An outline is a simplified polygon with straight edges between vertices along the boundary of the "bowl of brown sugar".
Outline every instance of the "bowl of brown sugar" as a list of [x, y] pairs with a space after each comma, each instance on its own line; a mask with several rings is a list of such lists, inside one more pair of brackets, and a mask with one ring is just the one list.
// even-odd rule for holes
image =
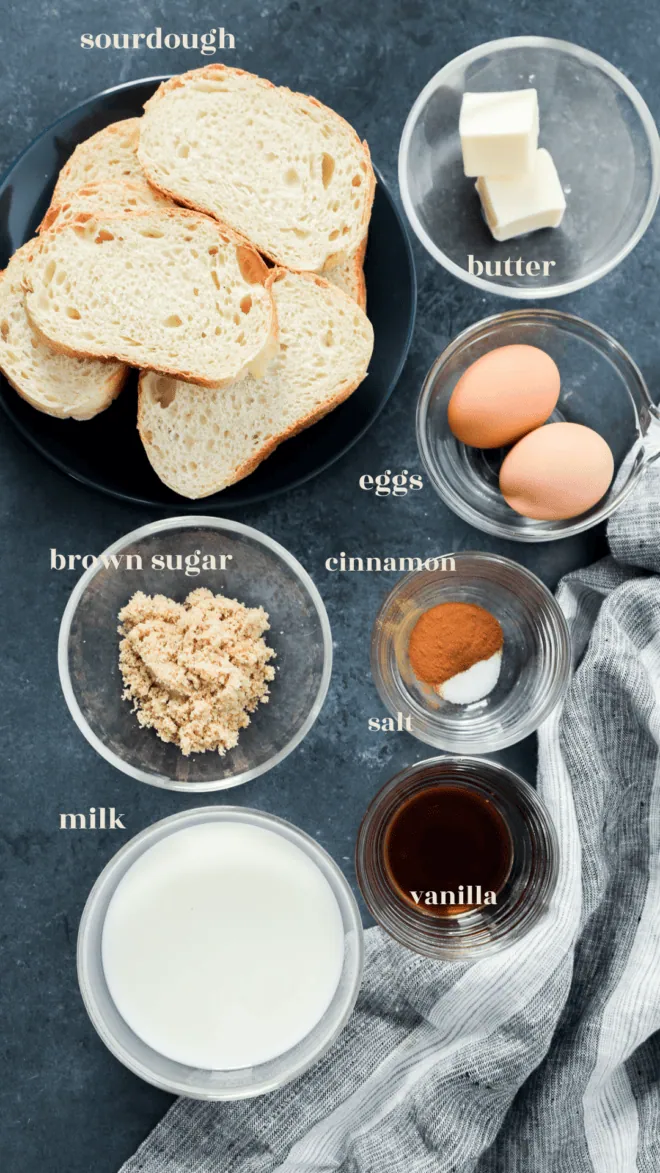
[[294, 556], [268, 536], [248, 526], [220, 518], [192, 516], [156, 521], [121, 538], [101, 554], [85, 556], [85, 571], [71, 595], [61, 622], [58, 650], [60, 680], [69, 711], [88, 742], [112, 765], [138, 780], [164, 788], [183, 791], [215, 791], [239, 785], [271, 769], [301, 742], [318, 716], [326, 696], [332, 668], [332, 639], [325, 607], [312, 580]]
[[469, 551], [445, 555], [432, 560], [438, 569], [407, 573], [384, 600], [374, 625], [371, 648], [372, 675], [380, 696], [389, 713], [421, 741], [448, 752], [489, 753], [513, 744], [531, 734], [558, 704], [568, 684], [571, 670], [570, 644], [566, 619], [552, 595], [538, 578], [519, 564], [494, 554]]

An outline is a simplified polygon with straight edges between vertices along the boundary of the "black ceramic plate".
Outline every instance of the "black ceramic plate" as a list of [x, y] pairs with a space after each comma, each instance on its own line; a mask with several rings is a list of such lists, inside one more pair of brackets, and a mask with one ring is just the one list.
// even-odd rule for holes
[[[373, 422], [398, 382], [410, 345], [415, 317], [416, 287], [413, 259], [406, 231], [388, 189], [379, 175], [365, 264], [369, 316], [374, 326], [375, 347], [367, 378], [350, 399], [317, 425], [285, 443], [248, 478], [220, 493], [194, 503], [178, 496], [161, 483], [149, 465], [137, 433], [135, 375], [109, 410], [90, 421], [56, 420], [34, 410], [0, 377], [0, 404], [26, 439], [55, 465], [79, 481], [121, 499], [152, 506], [197, 511], [222, 511], [252, 503], [301, 484], [333, 463], [354, 444]], [[32, 143], [11, 168], [0, 185], [0, 267], [4, 267], [12, 253], [33, 235], [47, 208], [58, 172], [77, 144], [110, 123], [141, 114], [144, 102], [154, 91], [161, 77], [129, 83], [98, 95], [64, 116]]]

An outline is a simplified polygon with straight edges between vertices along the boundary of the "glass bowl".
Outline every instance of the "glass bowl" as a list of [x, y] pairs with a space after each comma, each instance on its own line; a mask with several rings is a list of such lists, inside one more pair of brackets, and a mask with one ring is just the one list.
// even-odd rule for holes
[[[376, 921], [399, 943], [424, 956], [450, 961], [469, 960], [499, 951], [515, 943], [533, 928], [547, 911], [558, 879], [559, 844], [549, 813], [531, 786], [515, 773], [488, 759], [461, 757], [438, 757], [420, 762], [393, 777], [373, 799], [363, 819], [356, 844], [356, 873], [364, 899]], [[471, 909], [460, 915], [436, 918], [416, 909], [399, 896], [388, 881], [384, 855], [385, 833], [393, 815], [409, 797], [434, 784], [447, 784], [466, 789], [493, 804], [508, 828], [512, 847], [512, 868], [495, 906]], [[466, 868], [466, 882], [469, 882], [469, 864]]]
[[[640, 240], [654, 214], [660, 190], [660, 141], [653, 116], [630, 80], [598, 55], [569, 43], [545, 37], [511, 37], [483, 44], [454, 59], [434, 76], [420, 93], [406, 121], [399, 152], [399, 182], [404, 208], [417, 237], [435, 260], [461, 279], [478, 288], [520, 300], [565, 295], [594, 282], [618, 265]], [[540, 114], [539, 145], [550, 149], [566, 194], [567, 206], [561, 226], [502, 242], [494, 241], [484, 220], [473, 180], [464, 176], [458, 127], [462, 93], [520, 89], [537, 88]], [[533, 273], [504, 272], [506, 259], [536, 262]]]
[[[641, 372], [626, 351], [607, 333], [590, 323], [564, 312], [540, 309], [513, 310], [481, 321], [461, 333], [435, 361], [424, 382], [417, 407], [417, 437], [420, 455], [432, 485], [452, 510], [478, 529], [512, 541], [533, 542], [554, 540], [581, 533], [603, 521], [624, 501], [637, 482], [645, 466], [660, 455], [660, 415], [652, 401]], [[467, 368], [485, 353], [514, 342], [536, 346], [550, 354], [559, 368], [561, 379], [560, 399], [549, 421], [567, 421], [589, 426], [604, 436], [614, 455], [615, 477], [605, 497], [585, 514], [563, 521], [537, 521], [523, 517], [508, 506], [499, 490], [499, 470], [507, 449], [485, 450], [469, 447], [456, 440], [448, 425], [447, 409], [454, 387]]]
[[[422, 742], [449, 752], [486, 754], [516, 743], [532, 733], [558, 704], [569, 682], [571, 667], [570, 640], [565, 617], [549, 590], [529, 570], [499, 555], [476, 552], [463, 552], [441, 556], [438, 570], [423, 570], [405, 575], [384, 600], [373, 627], [371, 646], [371, 672], [382, 702], [393, 717], [411, 718], [411, 733]], [[504, 640], [500, 676], [491, 694], [479, 701], [461, 706], [447, 702], [415, 677], [407, 655], [411, 632], [420, 616], [431, 607], [448, 602], [476, 603], [491, 612], [502, 625]]]
[[[84, 574], [72, 592], [61, 622], [58, 649], [60, 681], [69, 710], [80, 731], [99, 754], [118, 769], [140, 781], [177, 791], [217, 791], [242, 784], [276, 766], [303, 740], [319, 714], [328, 689], [332, 666], [332, 638], [326, 610], [313, 581], [297, 560], [278, 543], [251, 527], [221, 518], [188, 516], [161, 520], [135, 530], [111, 545]], [[175, 745], [160, 741], [154, 730], [140, 727], [130, 702], [122, 699], [123, 686], [118, 664], [118, 613], [135, 591], [169, 596], [180, 602], [193, 590], [202, 587], [233, 597], [250, 606], [263, 605], [271, 620], [265, 640], [276, 651], [275, 678], [270, 686], [270, 703], [258, 706], [235, 748], [222, 756], [212, 751], [185, 757]], [[187, 573], [185, 558], [212, 555], [219, 567], [224, 554], [226, 568]], [[142, 570], [128, 569], [127, 556], [141, 558]], [[152, 558], [162, 556], [166, 569], [153, 568]], [[167, 569], [168, 554], [173, 568]]]
[[[87, 900], [79, 928], [77, 952], [79, 984], [87, 1012], [100, 1038], [116, 1058], [143, 1080], [172, 1094], [207, 1100], [228, 1100], [246, 1098], [272, 1091], [300, 1075], [327, 1051], [348, 1019], [358, 995], [363, 963], [363, 932], [359, 912], [348, 882], [330, 856], [310, 837], [287, 821], [252, 809], [227, 806], [209, 807], [180, 813], [155, 823], [128, 842], [109, 862], [97, 880]], [[324, 876], [336, 899], [344, 929], [344, 960], [337, 990], [324, 1016], [304, 1039], [284, 1054], [254, 1067], [224, 1071], [194, 1069], [163, 1056], [143, 1042], [128, 1026], [113, 1003], [102, 968], [102, 934], [107, 909], [121, 879], [143, 853], [165, 837], [182, 829], [214, 821], [243, 823], [278, 833], [302, 850]]]

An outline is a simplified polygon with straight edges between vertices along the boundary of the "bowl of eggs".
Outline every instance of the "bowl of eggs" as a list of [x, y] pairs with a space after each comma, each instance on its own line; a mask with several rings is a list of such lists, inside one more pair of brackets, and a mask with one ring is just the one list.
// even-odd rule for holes
[[513, 311], [485, 319], [460, 334], [434, 362], [423, 385], [417, 409], [417, 433], [420, 455], [432, 485], [453, 511], [478, 529], [503, 538], [526, 542], [555, 540], [585, 531], [611, 515], [634, 488], [645, 466], [660, 455], [660, 415], [653, 403], [641, 372], [625, 350], [610, 336], [589, 322], [559, 311], [532, 309]]

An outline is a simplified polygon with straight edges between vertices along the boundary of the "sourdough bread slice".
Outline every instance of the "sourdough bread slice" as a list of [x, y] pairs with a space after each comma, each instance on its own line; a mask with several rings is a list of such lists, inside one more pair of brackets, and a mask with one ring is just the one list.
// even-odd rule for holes
[[257, 382], [250, 375], [228, 388], [204, 390], [189, 384], [148, 373], [141, 374], [138, 401], [138, 428], [149, 460], [161, 480], [180, 495], [193, 499], [206, 497], [248, 476], [280, 443], [318, 421], [347, 398], [365, 378], [373, 347], [373, 330], [364, 312], [345, 294], [318, 276], [294, 273], [276, 269], [273, 290], [280, 330], [280, 350], [263, 379]]
[[136, 211], [144, 211], [156, 207], [173, 207], [171, 201], [151, 187], [145, 179], [140, 177], [129, 182], [118, 181], [89, 183], [69, 196], [60, 204], [52, 203], [38, 229], [40, 234], [57, 225], [67, 223], [78, 217], [85, 215], [121, 215]]
[[0, 277], [0, 369], [19, 395], [40, 411], [59, 418], [89, 419], [106, 409], [122, 389], [128, 370], [124, 364], [111, 361], [72, 358], [56, 352], [35, 333], [26, 314], [24, 287], [26, 260], [28, 245], [16, 252]]
[[51, 207], [57, 207], [65, 202], [80, 189], [91, 183], [126, 182], [144, 182], [144, 177], [137, 156], [140, 128], [140, 118], [132, 118], [111, 124], [78, 145], [60, 172], [51, 201]]
[[244, 236], [273, 261], [296, 271], [323, 271], [343, 262], [361, 244], [368, 226], [376, 181], [367, 146], [341, 117], [311, 97], [293, 92], [246, 72], [214, 64], [165, 81], [146, 105], [140, 128], [139, 159], [149, 181], [176, 201], [209, 213]]
[[272, 274], [256, 252], [208, 217], [178, 209], [113, 216], [83, 217], [44, 233], [28, 255], [26, 308], [34, 326], [54, 347], [70, 355], [105, 358], [114, 357], [132, 365], [153, 369], [208, 386], [233, 381], [250, 369], [257, 370], [274, 349], [277, 327], [271, 291]]
[[356, 251], [347, 258], [343, 263], [328, 271], [324, 275], [331, 283], [335, 285], [355, 301], [366, 312], [366, 285], [363, 266], [366, 252], [367, 238], [363, 242]]

